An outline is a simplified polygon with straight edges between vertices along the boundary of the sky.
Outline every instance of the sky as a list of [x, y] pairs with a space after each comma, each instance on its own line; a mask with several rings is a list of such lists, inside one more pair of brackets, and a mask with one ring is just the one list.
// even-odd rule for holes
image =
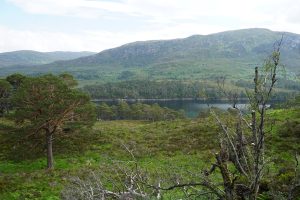
[[300, 34], [300, 0], [0, 0], [0, 52], [20, 50], [53, 51], [88, 51], [99, 52], [105, 49], [116, 47], [130, 42], [150, 40], [182, 38], [197, 34], [204, 35], [223, 31], [248, 28], [267, 28], [276, 31], [286, 31]]

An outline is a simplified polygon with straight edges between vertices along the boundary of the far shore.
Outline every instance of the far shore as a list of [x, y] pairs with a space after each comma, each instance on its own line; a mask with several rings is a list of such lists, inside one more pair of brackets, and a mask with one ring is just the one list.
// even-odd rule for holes
[[[113, 102], [118, 101], [135, 102], [139, 102], [139, 101], [143, 102], [160, 101], [194, 101], [206, 103], [207, 102], [216, 102], [214, 103], [223, 102], [221, 103], [231, 102], [227, 99], [213, 99], [195, 98], [162, 98], [164, 99], [152, 98], [147, 99], [145, 98], [140, 98], [136, 99], [130, 98], [119, 98], [115, 99], [93, 99], [90, 101], [95, 102]], [[244, 103], [248, 101], [248, 99], [246, 98], [237, 99], [239, 103]]]

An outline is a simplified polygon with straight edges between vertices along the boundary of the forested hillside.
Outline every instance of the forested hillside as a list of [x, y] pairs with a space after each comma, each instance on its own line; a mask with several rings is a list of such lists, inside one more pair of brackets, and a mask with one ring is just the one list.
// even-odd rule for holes
[[[249, 90], [254, 84], [250, 81], [246, 80], [230, 81], [225, 82], [226, 87], [222, 88], [218, 83], [217, 78], [215, 81], [211, 80], [193, 81], [160, 81], [138, 80], [134, 80], [97, 84], [84, 86], [83, 90], [89, 94], [94, 99], [140, 99], [180, 99], [184, 98], [199, 99], [204, 99], [204, 93], [206, 98], [210, 100], [222, 100], [226, 99], [226, 95], [221, 91], [224, 90], [234, 92], [237, 96], [238, 99], [247, 99], [247, 89]], [[300, 85], [298, 82], [281, 79], [272, 98], [273, 100], [282, 101], [295, 97], [300, 92]]]

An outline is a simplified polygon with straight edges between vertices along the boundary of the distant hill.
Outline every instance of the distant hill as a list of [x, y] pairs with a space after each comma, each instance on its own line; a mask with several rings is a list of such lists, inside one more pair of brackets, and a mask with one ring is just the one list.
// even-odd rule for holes
[[15, 66], [21, 66], [38, 65], [45, 64], [60, 60], [69, 60], [74, 59], [85, 56], [89, 56], [96, 53], [90, 52], [66, 52], [62, 51], [48, 52], [42, 52], [27, 50], [22, 50], [20, 51], [14, 51], [10, 52], [0, 53], [0, 67]]
[[293, 77], [300, 74], [300, 34], [276, 32], [266, 29], [248, 29], [229, 31], [207, 35], [195, 35], [184, 39], [162, 40], [137, 42], [131, 43], [115, 48], [106, 50], [93, 55], [65, 61], [57, 61], [49, 64], [27, 68], [17, 67], [11, 67], [1, 71], [2, 75], [17, 71], [29, 74], [66, 71], [71, 73], [81, 80], [93, 80], [105, 82], [132, 79], [176, 79], [184, 80], [208, 78], [213, 79], [217, 76], [226, 75], [227, 77], [237, 79], [251, 76], [251, 73], [254, 66], [260, 65], [263, 61], [272, 51], [274, 43], [279, 40], [283, 34], [284, 38], [282, 49], [282, 61], [285, 65], [289, 76]]

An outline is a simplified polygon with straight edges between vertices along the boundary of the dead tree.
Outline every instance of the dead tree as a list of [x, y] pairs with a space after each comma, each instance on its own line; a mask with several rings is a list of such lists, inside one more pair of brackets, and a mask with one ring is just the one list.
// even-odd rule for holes
[[[63, 190], [61, 194], [61, 198], [65, 200], [105, 200], [109, 199], [122, 200], [129, 200], [160, 199], [161, 195], [160, 190], [156, 188], [151, 188], [144, 184], [149, 182], [149, 175], [140, 168], [132, 150], [128, 149], [130, 148], [124, 144], [121, 144], [129, 154], [132, 159], [128, 161], [114, 160], [110, 160], [111, 164], [105, 168], [110, 169], [104, 173], [103, 170], [88, 171], [86, 177], [70, 177], [70, 184]], [[156, 186], [159, 187], [159, 184]], [[111, 175], [107, 175], [107, 173]]]
[[[266, 111], [277, 79], [276, 77], [278, 69], [280, 65], [280, 48], [282, 40], [280, 40], [270, 57], [264, 62], [264, 70], [262, 74], [259, 73], [258, 67], [255, 68], [254, 85], [254, 92], [247, 92], [250, 103], [251, 111], [251, 117], [244, 116], [240, 110], [235, 106], [232, 107], [236, 110], [236, 119], [233, 126], [225, 125], [221, 118], [212, 111], [212, 114], [220, 127], [219, 139], [220, 148], [220, 152], [215, 155], [216, 160], [215, 167], [219, 169], [222, 176], [222, 181], [224, 190], [223, 199], [229, 200], [238, 199], [244, 199], [255, 200], [258, 196], [261, 181], [264, 175], [264, 170], [267, 162], [265, 158], [266, 118]], [[229, 164], [234, 166], [235, 173], [230, 170]], [[236, 105], [234, 101], [232, 105]]]
[[[247, 91], [251, 110], [251, 116], [244, 115], [240, 109], [236, 106], [237, 100], [236, 96], [231, 97], [233, 108], [236, 112], [233, 113], [235, 119], [229, 124], [224, 123], [221, 117], [216, 114], [212, 108], [210, 110], [220, 128], [218, 136], [220, 150], [215, 155], [215, 161], [210, 170], [204, 170], [202, 174], [199, 178], [200, 182], [178, 183], [172, 186], [165, 188], [158, 188], [162, 190], [168, 190], [180, 187], [193, 187], [200, 186], [213, 194], [217, 199], [226, 200], [255, 200], [258, 198], [261, 181], [264, 176], [265, 170], [267, 163], [265, 156], [266, 121], [266, 113], [277, 78], [276, 78], [278, 69], [280, 66], [280, 50], [282, 38], [276, 45], [272, 54], [266, 60], [264, 64], [262, 73], [260, 73], [258, 67], [255, 68], [254, 83], [254, 92]], [[217, 172], [216, 168], [221, 173], [222, 180], [219, 184], [209, 178], [212, 174]], [[217, 82], [219, 86], [224, 85], [224, 79]], [[224, 92], [225, 96], [232, 93]], [[198, 194], [208, 194], [199, 192]]]
[[110, 177], [105, 177], [103, 173], [99, 172], [89, 172], [89, 176], [85, 178], [73, 177], [70, 181], [70, 185], [63, 190], [61, 198], [65, 200], [79, 200], [83, 199], [88, 200], [104, 200], [109, 199], [126, 200], [145, 199], [149, 199], [150, 195], [145, 192], [143, 185], [139, 184], [138, 179], [144, 179], [144, 177], [141, 177], [143, 174], [135, 170], [131, 171], [123, 169], [119, 169], [114, 175], [122, 180], [115, 180]]
[[237, 108], [236, 107], [238, 103], [239, 98], [239, 94], [238, 90], [229, 90], [225, 88], [226, 77], [225, 76], [221, 76], [216, 78], [218, 79], [216, 80], [219, 91], [226, 99], [228, 99], [231, 104], [233, 108]]

